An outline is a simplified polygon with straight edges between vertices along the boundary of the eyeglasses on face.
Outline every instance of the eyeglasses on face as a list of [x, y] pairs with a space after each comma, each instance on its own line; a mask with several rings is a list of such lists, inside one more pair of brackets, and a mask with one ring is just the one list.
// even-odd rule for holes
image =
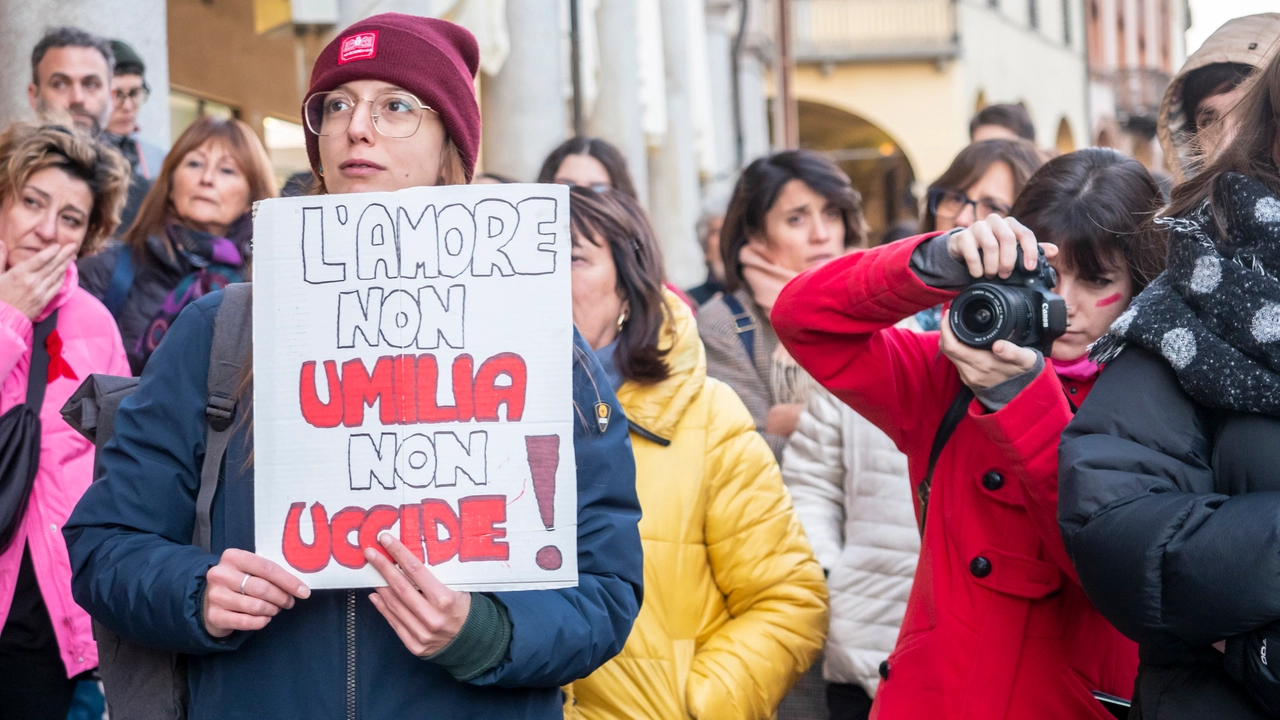
[[331, 136], [346, 132], [359, 104], [365, 102], [370, 103], [373, 126], [378, 133], [389, 138], [408, 138], [416, 133], [425, 114], [434, 110], [410, 93], [400, 91], [384, 92], [371, 99], [355, 98], [345, 91], [331, 91], [310, 95], [304, 103], [304, 117], [309, 129], [318, 136]]
[[132, 101], [135, 105], [140, 106], [146, 103], [150, 95], [150, 88], [145, 84], [127, 91], [119, 89], [113, 91], [113, 96], [114, 100], [117, 105], [122, 105], [127, 101]]
[[936, 217], [952, 220], [961, 215], [967, 206], [973, 206], [976, 219], [984, 218], [993, 213], [1001, 217], [1007, 217], [1011, 211], [1011, 207], [989, 198], [974, 200], [959, 192], [943, 188], [934, 188], [929, 191], [928, 197], [930, 210]]
[[566, 185], [572, 188], [577, 187], [588, 189], [596, 193], [601, 194], [605, 193], [612, 189], [610, 185], [605, 183], [601, 183], [581, 184], [569, 179], [561, 179], [554, 182]]

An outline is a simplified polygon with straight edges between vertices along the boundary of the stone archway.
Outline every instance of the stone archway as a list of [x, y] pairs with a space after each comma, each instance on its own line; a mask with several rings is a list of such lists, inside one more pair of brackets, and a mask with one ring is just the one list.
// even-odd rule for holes
[[800, 147], [823, 153], [837, 163], [849, 175], [853, 185], [862, 195], [865, 216], [870, 227], [869, 239], [873, 245], [881, 242], [885, 232], [896, 224], [914, 223], [918, 215], [918, 204], [911, 192], [916, 173], [898, 141], [881, 128], [858, 115], [825, 104], [801, 100], [799, 104], [799, 125]]
[[1064, 154], [1072, 152], [1077, 149], [1069, 120], [1064, 117], [1060, 120], [1055, 141], [1055, 148], [1059, 153]]

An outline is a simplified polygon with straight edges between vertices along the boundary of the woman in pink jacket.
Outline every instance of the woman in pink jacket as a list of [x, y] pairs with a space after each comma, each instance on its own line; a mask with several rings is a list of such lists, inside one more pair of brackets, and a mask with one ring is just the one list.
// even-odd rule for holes
[[0, 415], [26, 402], [36, 326], [56, 312], [43, 345], [48, 357], [45, 391], [39, 412], [41, 432], [38, 469], [25, 509], [8, 544], [0, 549], [0, 702], [5, 717], [65, 719], [78, 676], [97, 667], [98, 660], [89, 615], [74, 603], [70, 590], [71, 571], [61, 528], [92, 479], [93, 445], [64, 423], [58, 411], [87, 375], [94, 373], [129, 375], [129, 367], [117, 327], [107, 309], [78, 286], [75, 259], [96, 249], [118, 224], [127, 188], [128, 166], [116, 151], [66, 127], [17, 124], [0, 133]]

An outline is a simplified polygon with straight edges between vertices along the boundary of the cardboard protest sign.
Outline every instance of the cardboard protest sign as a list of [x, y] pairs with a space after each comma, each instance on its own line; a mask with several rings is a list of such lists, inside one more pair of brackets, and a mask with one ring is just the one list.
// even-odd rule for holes
[[314, 588], [362, 587], [386, 584], [361, 554], [385, 530], [398, 537], [449, 586], [472, 591], [563, 587], [576, 585], [576, 479], [573, 439], [570, 243], [567, 187], [548, 184], [411, 188], [404, 191], [265, 200], [256, 208], [254, 234], [254, 404], [256, 552], [292, 571]]

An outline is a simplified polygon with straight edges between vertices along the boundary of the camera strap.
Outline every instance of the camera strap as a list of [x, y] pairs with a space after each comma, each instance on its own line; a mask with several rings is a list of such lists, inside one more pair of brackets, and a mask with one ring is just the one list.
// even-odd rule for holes
[[960, 390], [943, 416], [935, 435], [932, 446], [925, 476], [917, 486], [916, 491], [920, 509], [920, 520], [919, 527], [922, 538], [924, 534], [925, 522], [933, 475], [942, 451], [967, 411], [969, 405], [975, 396], [972, 389], [962, 384]]

